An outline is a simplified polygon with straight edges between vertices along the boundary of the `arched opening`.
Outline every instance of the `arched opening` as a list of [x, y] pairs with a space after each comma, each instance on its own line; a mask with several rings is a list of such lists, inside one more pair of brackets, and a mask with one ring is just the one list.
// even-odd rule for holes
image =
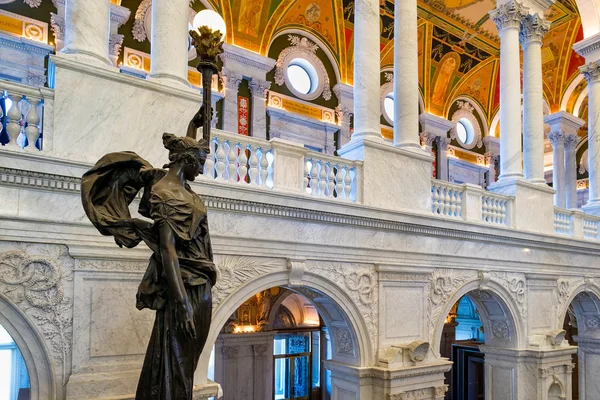
[[220, 384], [223, 389], [223, 399], [258, 398], [281, 400], [301, 399], [305, 400], [329, 398], [331, 391], [331, 378], [322, 361], [333, 358], [334, 350], [331, 338], [337, 328], [333, 326], [327, 326], [313, 302], [315, 298], [311, 299], [301, 293], [285, 287], [273, 287], [257, 293], [246, 300], [233, 312], [221, 330], [212, 351], [208, 372], [208, 378]]
[[445, 396], [445, 400], [472, 400], [485, 398], [489, 391], [486, 387], [486, 380], [490, 378], [485, 369], [486, 362], [484, 352], [479, 346], [510, 349], [516, 348], [519, 338], [518, 329], [511, 308], [500, 291], [488, 288], [484, 290], [471, 288], [479, 282], [474, 282], [467, 285], [457, 292], [448, 302], [449, 311], [443, 314], [445, 318], [435, 330], [441, 334], [433, 337], [440, 339], [433, 345], [439, 345], [440, 356], [450, 359], [454, 364], [451, 371], [446, 374], [446, 384], [450, 386]]
[[[49, 353], [39, 332], [29, 320], [27, 316], [2, 294], [0, 295], [0, 399], [52, 400], [56, 398], [57, 386], [55, 382], [55, 376]], [[10, 379], [10, 389], [6, 390], [3, 379]], [[3, 397], [4, 391], [10, 393], [9, 397]]]
[[[598, 351], [600, 344], [600, 297], [592, 291], [576, 291], [569, 305], [563, 320], [563, 328], [566, 332], [565, 338], [571, 346], [579, 346], [578, 353], [573, 355], [572, 390], [572, 400], [596, 398], [600, 395], [600, 389], [596, 383], [597, 377], [595, 372], [600, 365], [600, 356]], [[561, 293], [561, 288], [559, 284], [559, 293]]]

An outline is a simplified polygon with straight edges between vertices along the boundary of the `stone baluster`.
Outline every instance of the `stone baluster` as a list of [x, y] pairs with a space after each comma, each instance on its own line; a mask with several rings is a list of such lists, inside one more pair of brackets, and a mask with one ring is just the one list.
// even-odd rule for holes
[[305, 160], [304, 163], [304, 167], [303, 186], [303, 191], [305, 192], [308, 190], [309, 186], [309, 182], [310, 182], [309, 178], [310, 176], [310, 172], [309, 161]]
[[231, 143], [232, 142], [227, 141], [228, 153], [227, 158], [228, 162], [227, 166], [228, 174], [228, 178], [229, 182], [237, 182], [237, 171], [238, 167], [237, 162], [237, 149], [236, 145]]
[[322, 197], [326, 197], [327, 180], [326, 165], [322, 160], [318, 161], [319, 167], [319, 196]]
[[351, 175], [352, 169], [346, 166], [344, 168], [345, 172], [344, 183], [345, 183], [344, 192], [344, 199], [349, 200], [351, 200], [352, 192], [352, 177]]
[[189, 82], [187, 77], [188, 65], [187, 47], [188, 29], [188, 18], [189, 0], [163, 0], [153, 2], [152, 7], [151, 54], [151, 68], [148, 78], [170, 86], [183, 87], [189, 87]]
[[109, 45], [110, 5], [110, 0], [67, 0], [65, 11], [65, 34], [64, 47], [61, 51], [61, 53], [70, 55], [79, 61], [92, 64], [105, 65], [111, 65], [108, 56]]
[[355, 0], [354, 35], [354, 98], [361, 100], [354, 103], [354, 131], [353, 138], [359, 139], [370, 137], [381, 139], [380, 114], [380, 13], [379, 0]]
[[254, 186], [258, 186], [258, 180], [259, 172], [258, 168], [259, 160], [257, 154], [257, 148], [250, 146], [248, 148], [250, 152], [249, 165], [250, 184]]
[[335, 187], [336, 197], [341, 198], [343, 198], [344, 182], [344, 168], [338, 164], [336, 166], [337, 171], [336, 178], [336, 183]]
[[327, 165], [328, 176], [327, 177], [327, 197], [331, 197], [330, 198], [334, 197], [334, 189], [336, 185], [335, 179], [336, 175], [334, 171], [334, 166], [329, 162], [325, 165]]
[[28, 97], [27, 99], [30, 105], [30, 107], [25, 118], [26, 125], [25, 129], [25, 133], [28, 141], [28, 146], [30, 150], [36, 149], [35, 145], [40, 135], [40, 123], [41, 119], [38, 110], [38, 106], [40, 105], [41, 99], [31, 98], [33, 97]]
[[420, 151], [419, 140], [419, 111], [418, 60], [417, 15], [417, 0], [404, 0], [395, 2], [394, 25], [394, 127], [394, 145]]
[[258, 148], [261, 152], [260, 169], [260, 185], [262, 186], [266, 186], [267, 184], [267, 179], [269, 174], [268, 169], [269, 164], [267, 156], [268, 152], [266, 149]]
[[215, 157], [215, 139], [213, 138], [210, 142], [209, 146], [210, 150], [210, 154], [209, 154], [205, 163], [204, 170], [204, 175], [207, 177], [212, 179], [214, 177]]
[[246, 155], [247, 150], [241, 143], [237, 143], [240, 150], [238, 169], [238, 171], [240, 183], [245, 183], [248, 170], [247, 164], [248, 160], [247, 153]]
[[223, 130], [230, 132], [237, 133], [238, 131], [238, 92], [240, 83], [243, 79], [242, 75], [234, 71], [223, 69], [222, 76], [223, 74], [225, 96], [223, 100]]
[[310, 159], [311, 164], [310, 175], [310, 181], [311, 195], [316, 196], [314, 197], [318, 196], [318, 163], [315, 159]]
[[501, 174], [498, 180], [511, 180], [523, 178], [521, 144], [521, 101], [520, 78], [520, 59], [519, 38], [521, 22], [528, 12], [528, 8], [515, 0], [511, 0], [506, 3], [500, 5], [494, 10], [490, 11], [490, 15], [497, 27], [500, 35], [500, 57], [502, 61], [500, 65], [500, 142], [500, 152]]
[[224, 180], [224, 175], [226, 167], [224, 162], [226, 155], [224, 148], [224, 140], [219, 138], [215, 138], [217, 148], [215, 156], [216, 180]]
[[524, 178], [533, 183], [545, 185], [544, 172], [544, 132], [542, 62], [541, 50], [543, 37], [548, 32], [550, 23], [538, 14], [529, 15], [523, 20], [520, 35], [520, 40], [524, 50], [523, 83], [523, 121], [524, 125], [523, 138], [524, 164]]
[[11, 106], [7, 112], [7, 123], [6, 127], [7, 133], [9, 137], [9, 144], [17, 144], [17, 139], [21, 132], [21, 126], [22, 114], [20, 108], [19, 103], [22, 99], [22, 96], [14, 95], [9, 95], [8, 97], [11, 101]]

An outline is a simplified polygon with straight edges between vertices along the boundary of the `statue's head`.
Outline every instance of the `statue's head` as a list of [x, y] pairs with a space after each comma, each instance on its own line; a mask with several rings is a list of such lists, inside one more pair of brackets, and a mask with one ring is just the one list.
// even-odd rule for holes
[[169, 157], [170, 163], [164, 166], [164, 168], [169, 168], [177, 165], [181, 165], [186, 180], [193, 181], [203, 170], [207, 158], [210, 153], [209, 143], [203, 139], [198, 141], [190, 137], [178, 137], [169, 133], [164, 133], [162, 138], [164, 146], [169, 152]]

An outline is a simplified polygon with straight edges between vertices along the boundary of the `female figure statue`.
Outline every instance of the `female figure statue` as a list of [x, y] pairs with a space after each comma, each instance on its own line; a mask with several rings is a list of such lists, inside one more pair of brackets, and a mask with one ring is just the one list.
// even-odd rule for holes
[[[198, 195], [192, 191], [188, 183], [203, 171], [204, 164], [209, 153], [209, 138], [195, 140], [196, 131], [203, 123], [203, 108], [190, 121], [187, 138], [164, 133], [163, 144], [169, 152], [169, 163], [162, 169], [156, 169], [132, 151], [104, 155], [82, 178], [82, 201], [88, 217], [103, 235], [112, 235], [119, 246], [133, 247], [143, 240], [153, 251], [148, 268], [139, 286], [137, 297], [137, 309], [150, 308], [157, 312], [135, 399], [140, 400], [192, 400], [193, 376], [209, 331], [212, 311], [211, 289], [217, 281], [207, 221], [207, 209]], [[143, 193], [138, 212], [154, 222], [131, 218], [128, 206], [142, 188]]]

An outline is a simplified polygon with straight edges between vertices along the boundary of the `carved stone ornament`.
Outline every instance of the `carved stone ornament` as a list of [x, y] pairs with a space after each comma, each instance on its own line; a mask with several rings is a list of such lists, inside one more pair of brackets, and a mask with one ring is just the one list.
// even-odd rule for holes
[[213, 290], [213, 309], [219, 305], [232, 293], [238, 288], [244, 284], [258, 277], [271, 272], [278, 267], [277, 263], [271, 261], [258, 258], [238, 256], [215, 256], [215, 264], [217, 268], [217, 283]]
[[548, 31], [551, 23], [537, 13], [533, 15], [528, 15], [523, 21], [521, 28], [520, 35], [520, 41], [522, 45], [532, 42], [537, 42], [541, 43], [545, 35]]
[[[460, 119], [467, 119], [470, 123], [473, 129], [473, 140], [469, 143], [461, 143], [462, 147], [469, 149], [475, 147], [480, 148], [483, 146], [481, 126], [474, 113], [476, 108], [469, 102], [464, 100], [457, 100], [456, 105], [457, 103], [458, 109], [452, 114], [451, 121], [458, 123]], [[450, 137], [453, 139], [457, 139], [455, 126], [450, 131]]]
[[[151, 10], [152, 0], [142, 0], [136, 11], [134, 18], [134, 22], [132, 30], [132, 34], [135, 40], [142, 42], [146, 40], [150, 36], [150, 31], [147, 30], [148, 26], [146, 22], [148, 14]], [[189, 5], [193, 4], [196, 0], [189, 0]]]
[[252, 345], [253, 352], [255, 357], [263, 357], [267, 351], [269, 347], [265, 344], [260, 344], [256, 345]]
[[584, 322], [585, 320], [585, 326], [588, 331], [596, 331], [600, 330], [600, 317], [596, 316], [587, 316], [589, 317], [585, 317]]
[[565, 150], [573, 149], [577, 149], [576, 148], [580, 140], [578, 135], [576, 134], [569, 134], [564, 137]]
[[55, 360], [62, 369], [63, 385], [68, 380], [67, 365], [70, 359], [72, 338], [72, 299], [65, 296], [64, 282], [72, 282], [72, 275], [71, 270], [65, 270], [59, 265], [58, 258], [64, 256], [67, 252], [53, 253], [49, 251], [43, 255], [30, 255], [31, 251], [18, 250], [0, 253], [0, 291], [29, 316], [32, 318], [52, 351]]
[[436, 387], [424, 388], [396, 394], [390, 394], [388, 398], [391, 400], [428, 400], [435, 396], [435, 397], [439, 397], [444, 395], [447, 390], [445, 386]]
[[109, 38], [109, 54], [112, 56], [118, 57], [120, 53], [124, 38], [124, 35], [120, 34], [111, 34]]
[[520, 273], [498, 272], [491, 272], [491, 279], [499, 283], [510, 293], [518, 307], [522, 317], [526, 320], [527, 316], [526, 295], [526, 282], [524, 274]]
[[302, 279], [304, 275], [305, 270], [305, 266], [306, 260], [300, 259], [288, 259], [287, 266], [290, 271], [290, 277], [289, 282], [291, 286], [302, 286]]
[[564, 136], [562, 131], [558, 130], [554, 131], [551, 131], [547, 136], [553, 148], [558, 144], [564, 144]]
[[56, 14], [52, 12], [50, 14], [50, 18], [51, 28], [55, 37], [57, 41], [60, 40], [64, 40], [65, 28], [65, 19]]
[[600, 80], [600, 60], [595, 62], [591, 62], [585, 65], [580, 67], [580, 70], [588, 84], [588, 85], [599, 80]]
[[567, 311], [567, 307], [569, 306], [568, 301], [576, 288], [583, 282], [582, 278], [560, 278], [557, 280], [556, 299], [555, 297], [556, 305], [555, 309], [557, 317], [557, 321], [560, 321], [561, 319]]
[[333, 328], [334, 332], [336, 349], [338, 354], [344, 354], [352, 356], [354, 355], [352, 337], [350, 331], [346, 328]]
[[42, 2], [42, 0], [23, 0], [24, 3], [28, 5], [32, 8], [36, 8], [40, 6]]
[[234, 359], [239, 354], [240, 346], [226, 346], [222, 347], [222, 353], [225, 359], [231, 360]]
[[280, 52], [276, 63], [275, 78], [275, 82], [279, 87], [286, 83], [287, 67], [290, 61], [294, 58], [304, 58], [310, 62], [315, 68], [319, 75], [319, 81], [323, 81], [321, 92], [316, 91], [316, 97], [321, 96], [327, 101], [331, 99], [332, 95], [332, 91], [328, 74], [323, 63], [317, 55], [318, 45], [306, 38], [294, 35], [288, 35], [288, 39], [291, 45]]
[[508, 339], [509, 337], [510, 330], [507, 322], [505, 321], [501, 321], [495, 320], [491, 322], [492, 332], [493, 336], [498, 339]]
[[491, 18], [496, 25], [499, 32], [501, 32], [507, 28], [520, 28], [522, 20], [528, 15], [529, 8], [515, 0], [513, 0], [501, 5], [500, 5], [495, 9], [489, 12]]
[[441, 317], [442, 311], [447, 308], [449, 300], [456, 291], [462, 286], [468, 282], [477, 279], [478, 276], [476, 271], [447, 269], [437, 269], [432, 272], [427, 288], [428, 296], [427, 312], [428, 320], [429, 342], [434, 342], [433, 336], [435, 328]]

